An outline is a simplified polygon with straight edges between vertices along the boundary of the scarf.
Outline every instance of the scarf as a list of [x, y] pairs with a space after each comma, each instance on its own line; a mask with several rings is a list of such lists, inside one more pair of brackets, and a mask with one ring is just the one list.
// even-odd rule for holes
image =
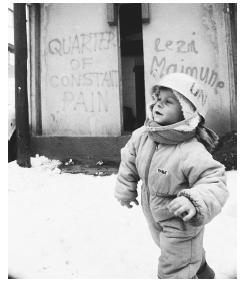
[[170, 144], [177, 144], [185, 141], [190, 139], [194, 137], [205, 146], [208, 151], [211, 152], [215, 149], [219, 139], [216, 133], [212, 130], [204, 126], [204, 122], [203, 118], [197, 127], [190, 131], [183, 131], [175, 129], [179, 128], [184, 125], [189, 124], [191, 119], [193, 119], [193, 115], [189, 118], [184, 120], [177, 123], [165, 126], [161, 126], [153, 120], [147, 118], [145, 122], [145, 126], [149, 136], [153, 141], [157, 143]]
[[148, 134], [153, 141], [157, 143], [170, 144], [177, 144], [185, 141], [194, 137], [196, 132], [196, 130], [195, 129], [191, 131], [184, 131], [176, 130], [175, 128], [180, 125], [184, 124], [185, 120], [171, 125], [166, 126], [162, 126], [157, 123], [153, 120], [147, 119], [145, 122], [145, 126], [148, 133]]

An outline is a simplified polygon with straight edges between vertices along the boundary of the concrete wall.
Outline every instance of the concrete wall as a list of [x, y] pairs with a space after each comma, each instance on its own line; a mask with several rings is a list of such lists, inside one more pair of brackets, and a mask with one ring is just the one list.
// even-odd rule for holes
[[[124, 97], [120, 99], [119, 84], [119, 75], [121, 71], [118, 61], [118, 45], [117, 26], [108, 26], [105, 3], [87, 4], [41, 4], [41, 15], [40, 19], [41, 29], [41, 108], [42, 132], [44, 136], [121, 136], [121, 100], [131, 106], [135, 114], [136, 110], [132, 75], [130, 71], [130, 60], [125, 58], [123, 74], [123, 87]], [[207, 116], [207, 125], [215, 130], [221, 135], [231, 130], [231, 97], [234, 97], [233, 75], [231, 75], [231, 57], [229, 35], [230, 31], [226, 24], [226, 15], [224, 11], [224, 4], [193, 3], [171, 4], [158, 3], [160, 4], [150, 4], [150, 22], [143, 25], [144, 60], [145, 76], [146, 104], [150, 101], [150, 89], [166, 73], [178, 71], [192, 74], [204, 83], [209, 99], [209, 108]], [[31, 122], [34, 126], [34, 116], [35, 110], [33, 106]]]
[[233, 90], [230, 86], [231, 84], [229, 73], [229, 62], [227, 49], [229, 45], [225, 23], [224, 4], [150, 4], [150, 23], [143, 25], [144, 54], [145, 74], [146, 102], [150, 101], [150, 89], [164, 74], [172, 72], [183, 72], [191, 74], [204, 82], [205, 88], [209, 97], [209, 108], [207, 116], [207, 125], [216, 130], [219, 135], [231, 130], [230, 115], [230, 95]]
[[106, 13], [106, 4], [102, 3], [98, 4], [45, 4], [41, 5], [41, 97], [42, 119], [42, 131], [44, 136], [119, 136], [121, 133], [120, 110], [119, 83], [118, 74], [118, 56], [117, 27], [110, 27], [107, 22]]

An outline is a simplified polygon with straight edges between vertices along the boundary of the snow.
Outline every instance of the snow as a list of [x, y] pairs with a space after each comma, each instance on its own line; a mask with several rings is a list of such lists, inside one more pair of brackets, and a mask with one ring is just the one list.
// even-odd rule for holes
[[[156, 279], [159, 250], [152, 240], [142, 212], [141, 206], [135, 206], [131, 209], [120, 206], [113, 195], [116, 175], [102, 177], [79, 174], [60, 174], [60, 170], [55, 167], [60, 163], [55, 160], [51, 161], [44, 157], [31, 158], [32, 168], [21, 168], [14, 162], [9, 163], [8, 171], [9, 177], [9, 200], [8, 204], [9, 214], [8, 234], [9, 270], [9, 274], [21, 278], [44, 279], [62, 279], [75, 278], [106, 279], [110, 278], [119, 279]], [[214, 219], [206, 228], [204, 244], [209, 265], [213, 267], [216, 273], [216, 278], [236, 278], [236, 171], [231, 171], [227, 173], [230, 197], [221, 214]]]

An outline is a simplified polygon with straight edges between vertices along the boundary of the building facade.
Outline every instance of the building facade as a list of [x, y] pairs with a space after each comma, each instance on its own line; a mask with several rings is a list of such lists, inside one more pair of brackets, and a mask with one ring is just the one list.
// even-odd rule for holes
[[131, 131], [143, 124], [146, 116], [145, 106], [151, 99], [151, 88], [165, 74], [173, 72], [182, 72], [190, 74], [204, 83], [209, 104], [206, 125], [212, 128], [221, 136], [228, 132], [236, 129], [236, 23], [236, 4], [213, 3], [198, 3], [166, 4], [162, 3], [128, 4], [83, 3], [79, 4], [29, 4], [29, 110], [31, 133], [31, 147], [33, 153], [38, 153], [61, 159], [66, 158], [88, 159], [97, 158], [119, 160], [119, 151], [130, 136]]

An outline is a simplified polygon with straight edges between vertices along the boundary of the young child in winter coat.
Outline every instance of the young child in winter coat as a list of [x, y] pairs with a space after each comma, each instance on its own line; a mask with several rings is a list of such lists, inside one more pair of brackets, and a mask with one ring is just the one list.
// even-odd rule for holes
[[145, 125], [134, 131], [129, 141], [121, 151], [121, 161], [115, 189], [115, 197], [125, 206], [132, 208], [132, 202], [138, 205], [137, 196], [137, 182], [142, 179], [141, 196], [142, 207], [152, 236], [161, 251], [158, 268], [158, 278], [163, 279], [173, 278], [177, 279], [214, 278], [215, 274], [206, 262], [203, 241], [204, 225], [211, 221], [221, 210], [228, 197], [226, 186], [225, 168], [222, 164], [214, 160], [210, 153], [215, 147], [218, 141], [217, 135], [211, 130], [204, 126], [207, 106], [207, 97], [201, 86], [193, 77], [179, 73], [174, 73], [163, 76], [159, 84], [153, 87], [153, 101], [149, 106]]

